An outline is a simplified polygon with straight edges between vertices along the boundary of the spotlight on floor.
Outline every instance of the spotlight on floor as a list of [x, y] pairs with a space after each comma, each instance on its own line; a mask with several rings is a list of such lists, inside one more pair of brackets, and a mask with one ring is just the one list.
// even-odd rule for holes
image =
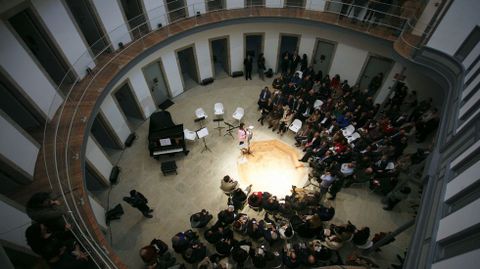
[[196, 14], [197, 18], [198, 17], [201, 15], [200, 11], [197, 11]]
[[123, 49], [124, 47], [124, 46], [123, 42], [119, 42], [118, 45], [119, 49]]
[[160, 23], [156, 26], [158, 26], [158, 28], [162, 28], [163, 24], [162, 26], [162, 23]]

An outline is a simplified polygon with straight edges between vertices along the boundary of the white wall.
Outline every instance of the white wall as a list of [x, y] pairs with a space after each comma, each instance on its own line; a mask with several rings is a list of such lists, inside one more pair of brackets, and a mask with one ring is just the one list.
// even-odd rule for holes
[[368, 51], [344, 44], [338, 42], [336, 49], [334, 57], [332, 63], [330, 71], [330, 75], [333, 76], [336, 74], [340, 74], [342, 81], [346, 79], [350, 85], [354, 85], [357, 81], [363, 66], [368, 56]]
[[0, 211], [2, 214], [2, 221], [0, 221], [0, 239], [11, 243], [15, 245], [23, 247], [28, 249], [30, 248], [27, 243], [25, 237], [25, 232], [31, 222], [27, 214], [21, 211], [7, 203], [1, 200], [0, 201]]
[[239, 71], [243, 71], [244, 48], [244, 38], [242, 33], [232, 33], [229, 35], [230, 57], [230, 68], [231, 72]]
[[136, 69], [129, 72], [128, 76], [132, 87], [132, 89], [138, 100], [140, 104], [145, 117], [146, 119], [156, 110], [156, 106], [151, 94], [150, 90], [141, 69]]
[[130, 135], [131, 131], [122, 113], [113, 99], [112, 95], [108, 93], [105, 99], [100, 108], [104, 115], [106, 119], [110, 124], [112, 128], [115, 132], [117, 136], [123, 143], [127, 138]]
[[272, 31], [266, 31], [265, 34], [264, 39], [265, 37], [264, 44], [264, 55], [266, 64], [266, 68], [272, 68], [273, 72], [276, 72], [278, 57], [279, 44], [279, 40], [280, 36], [278, 30], [274, 30]]
[[195, 43], [195, 47], [197, 62], [198, 68], [199, 66], [199, 71], [200, 81], [204, 80], [202, 79], [213, 77], [212, 64], [210, 50], [209, 45], [209, 41], [206, 39], [200, 39], [202, 40], [197, 40]]
[[171, 91], [172, 98], [183, 92], [183, 88], [182, 79], [180, 73], [180, 68], [177, 63], [176, 56], [174, 51], [170, 51], [164, 55], [161, 58], [165, 73], [166, 80], [168, 84]]
[[65, 7], [60, 0], [33, 0], [32, 3], [38, 13], [56, 42], [63, 52], [67, 60], [71, 65], [79, 77], [82, 78], [87, 74], [86, 71], [87, 67], [94, 69], [95, 65], [86, 44], [74, 24]]
[[196, 12], [198, 11], [202, 14], [206, 13], [206, 5], [205, 1], [193, 0], [185, 0], [186, 4], [188, 7], [188, 13], [187, 15], [191, 17], [192, 16], [196, 16]]
[[320, 11], [324, 11], [325, 6], [326, 2], [325, 0], [306, 0], [306, 4], [305, 8], [311, 10]]
[[109, 229], [108, 228], [106, 224], [105, 212], [105, 208], [104, 208], [93, 198], [89, 195], [89, 202], [95, 217], [98, 224], [105, 230]]
[[22, 134], [10, 121], [4, 118], [8, 116], [1, 114], [0, 115], [0, 155], [1, 155], [15, 164], [19, 168], [23, 170], [26, 174], [33, 177], [37, 156], [39, 152], [39, 146], [34, 143]]
[[143, 3], [147, 14], [147, 18], [150, 25], [151, 29], [155, 30], [158, 28], [158, 24], [160, 24], [160, 23], [164, 26], [168, 24], [168, 16], [166, 10], [166, 8], [163, 1], [155, 0], [143, 0]]
[[314, 49], [316, 41], [316, 36], [310, 33], [306, 34], [304, 34], [301, 36], [298, 53], [299, 53], [300, 57], [303, 57], [303, 54], [307, 54], [309, 64], [311, 61], [312, 56], [313, 58]]
[[[0, 64], [2, 67], [8, 74], [20, 87], [23, 92], [38, 108], [42, 112], [52, 118], [54, 113], [63, 101], [63, 99], [59, 94], [51, 82], [41, 70], [31, 57], [14, 36], [3, 22], [4, 21], [0, 21]], [[51, 113], [49, 113], [51, 104], [52, 108]], [[26, 79], [25, 74], [28, 74], [28, 79]]]
[[111, 183], [108, 181], [113, 165], [97, 143], [91, 135], [87, 140], [86, 153], [86, 157], [90, 164], [95, 167], [98, 172], [103, 176], [104, 183], [108, 185]]
[[444, 52], [450, 55], [453, 55], [475, 26], [480, 24], [480, 17], [478, 14], [478, 10], [480, 10], [480, 1], [476, 0], [461, 0], [459, 1], [453, 1], [449, 9], [443, 18], [428, 42], [427, 46]]
[[227, 9], [233, 9], [244, 8], [245, 4], [245, 0], [224, 0], [226, 1], [226, 5]]
[[119, 5], [119, 1], [115, 0], [92, 0], [92, 1], [100, 19], [103, 24], [111, 43], [112, 43], [115, 50], [118, 49], [118, 43], [123, 42], [124, 44], [128, 43], [132, 40], [128, 30], [129, 29], [126, 21], [125, 20]]

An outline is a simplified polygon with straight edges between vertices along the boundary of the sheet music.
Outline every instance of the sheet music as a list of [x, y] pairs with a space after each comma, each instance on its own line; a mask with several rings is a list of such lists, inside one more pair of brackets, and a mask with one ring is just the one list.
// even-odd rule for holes
[[159, 139], [161, 147], [162, 146], [168, 146], [172, 145], [171, 140], [168, 138], [164, 139]]
[[197, 131], [197, 134], [199, 138], [202, 138], [208, 136], [209, 133], [207, 128], [205, 127]]

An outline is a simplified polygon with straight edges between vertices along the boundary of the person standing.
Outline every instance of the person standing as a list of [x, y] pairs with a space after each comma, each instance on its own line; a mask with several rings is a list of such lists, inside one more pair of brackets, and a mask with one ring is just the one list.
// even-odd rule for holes
[[240, 123], [239, 129], [238, 132], [238, 136], [239, 146], [241, 150], [242, 154], [243, 154], [247, 153], [248, 149], [247, 148], [247, 143], [248, 135], [247, 131], [244, 126], [245, 125], [244, 123]]
[[257, 66], [260, 79], [262, 79], [263, 82], [264, 80], [264, 73], [266, 68], [265, 65], [265, 58], [263, 53], [260, 53], [257, 60]]
[[251, 75], [252, 70], [253, 66], [253, 61], [251, 55], [248, 54], [246, 58], [244, 60], [245, 78], [247, 81], [248, 79], [252, 80]]
[[152, 218], [153, 216], [149, 213], [153, 212], [153, 209], [150, 209], [148, 205], [147, 206], [148, 201], [143, 194], [140, 193], [135, 190], [131, 190], [130, 192], [130, 196], [126, 197], [123, 198], [124, 201], [128, 203], [133, 207], [138, 209], [144, 216], [148, 218]]

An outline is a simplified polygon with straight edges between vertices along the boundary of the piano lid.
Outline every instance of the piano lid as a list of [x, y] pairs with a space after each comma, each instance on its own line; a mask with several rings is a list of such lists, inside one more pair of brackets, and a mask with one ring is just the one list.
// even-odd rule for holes
[[171, 114], [167, 111], [159, 111], [154, 113], [150, 116], [149, 131], [150, 133], [176, 126], [172, 119]]

